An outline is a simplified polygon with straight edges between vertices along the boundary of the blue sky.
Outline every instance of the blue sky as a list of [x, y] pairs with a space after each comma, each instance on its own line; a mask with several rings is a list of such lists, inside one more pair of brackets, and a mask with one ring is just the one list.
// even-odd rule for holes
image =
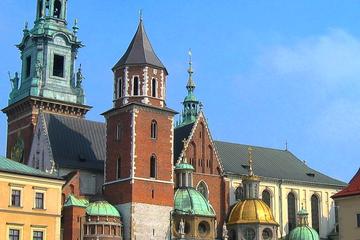
[[[154, 1], [114, 0], [98, 1], [68, 0], [68, 21], [71, 27], [75, 18], [79, 19], [79, 35], [86, 47], [80, 50], [78, 63], [82, 63], [85, 77], [84, 84], [86, 89], [87, 103], [95, 107], [86, 116], [90, 119], [104, 121], [99, 114], [109, 109], [112, 103], [112, 67], [125, 51], [137, 27], [139, 9], [143, 9], [145, 27], [156, 52], [169, 71], [167, 105], [180, 111], [183, 98], [186, 93], [187, 67], [188, 49], [192, 47], [197, 96], [202, 101], [214, 139], [284, 149], [286, 140], [291, 151], [310, 166], [333, 177], [348, 181], [360, 166], [360, 68], [360, 1], [264, 1], [238, 1], [181, 1], [159, 0]], [[32, 26], [35, 14], [35, 0], [0, 0], [0, 77], [0, 107], [6, 107], [10, 87], [7, 72], [19, 71], [21, 65], [19, 51], [13, 46], [20, 42], [25, 20]], [[0, 120], [0, 155], [5, 155], [6, 139], [6, 118], [2, 113]]]

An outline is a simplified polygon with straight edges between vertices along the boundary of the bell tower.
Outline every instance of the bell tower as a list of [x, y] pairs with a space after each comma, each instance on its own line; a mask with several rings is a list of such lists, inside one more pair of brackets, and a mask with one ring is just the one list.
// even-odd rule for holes
[[156, 55], [151, 45], [144, 28], [143, 20], [141, 18], [136, 32], [126, 52], [113, 68], [114, 78], [114, 107], [103, 114], [106, 118], [107, 134], [104, 193], [105, 197], [120, 210], [123, 219], [125, 239], [166, 239], [170, 233], [169, 225], [170, 219], [170, 212], [173, 207], [174, 188], [173, 183], [173, 120], [176, 112], [166, 107], [165, 99], [167, 70]]
[[37, 0], [36, 16], [33, 28], [29, 29], [28, 23], [25, 24], [22, 41], [16, 46], [20, 51], [22, 64], [21, 75], [16, 72], [14, 76], [10, 76], [10, 80], [12, 85], [12, 89], [9, 95], [8, 106], [2, 110], [8, 116], [7, 157], [22, 162], [27, 162], [39, 110], [79, 117], [84, 117], [90, 107], [85, 105], [85, 96], [82, 84], [84, 78], [82, 74], [81, 65], [75, 71], [75, 61], [77, 57], [78, 49], [84, 46], [76, 35], [79, 29], [76, 20], [71, 30], [67, 28], [66, 14], [67, 10], [67, 0]]

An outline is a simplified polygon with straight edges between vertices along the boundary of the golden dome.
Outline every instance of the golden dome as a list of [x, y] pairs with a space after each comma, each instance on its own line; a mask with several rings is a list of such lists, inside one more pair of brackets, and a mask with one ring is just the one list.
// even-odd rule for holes
[[232, 209], [229, 217], [228, 224], [248, 224], [252, 223], [267, 224], [272, 224], [277, 225], [279, 224], [275, 221], [271, 210], [266, 203], [259, 199], [246, 199], [248, 200], [239, 201]]

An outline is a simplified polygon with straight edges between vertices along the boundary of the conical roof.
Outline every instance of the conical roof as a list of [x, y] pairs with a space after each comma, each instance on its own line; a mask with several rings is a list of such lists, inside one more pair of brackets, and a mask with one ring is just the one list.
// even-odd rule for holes
[[144, 28], [143, 20], [140, 20], [137, 30], [126, 52], [125, 53], [113, 68], [114, 69], [121, 66], [128, 65], [140, 65], [145, 64], [160, 68], [167, 70], [155, 53], [152, 47]]

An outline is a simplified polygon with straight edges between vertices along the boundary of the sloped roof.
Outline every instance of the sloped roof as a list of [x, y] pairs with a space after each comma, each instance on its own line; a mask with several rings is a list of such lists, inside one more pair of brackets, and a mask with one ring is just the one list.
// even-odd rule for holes
[[106, 153], [106, 128], [105, 123], [91, 121], [84, 119], [53, 114], [43, 113], [54, 160], [58, 166], [65, 168], [78, 169], [103, 170]]
[[60, 178], [42, 171], [28, 166], [18, 162], [0, 156], [0, 172], [5, 172], [19, 174], [38, 177], [56, 179], [62, 179]]
[[160, 68], [167, 70], [155, 53], [149, 40], [144, 28], [143, 20], [140, 20], [137, 30], [126, 52], [116, 64], [113, 69], [121, 66], [128, 65], [140, 65], [145, 64]]
[[[259, 176], [264, 177], [294, 181], [329, 185], [333, 185], [341, 187], [347, 185], [343, 182], [327, 176], [307, 166], [304, 162], [300, 160], [289, 151], [285, 150], [274, 149], [254, 146], [250, 146], [253, 148], [253, 155], [254, 173]], [[225, 172], [229, 174], [235, 174], [246, 175], [248, 166], [248, 149], [249, 145], [238, 144], [219, 141], [214, 141], [216, 147], [222, 161]]]
[[344, 188], [344, 189], [332, 196], [332, 198], [345, 197], [349, 196], [360, 195], [360, 167], [357, 173], [356, 173], [349, 183], [347, 187]]
[[181, 153], [183, 149], [183, 140], [188, 138], [189, 137], [191, 132], [194, 125], [194, 123], [191, 123], [174, 129], [174, 164], [176, 164], [176, 162], [180, 156]]

